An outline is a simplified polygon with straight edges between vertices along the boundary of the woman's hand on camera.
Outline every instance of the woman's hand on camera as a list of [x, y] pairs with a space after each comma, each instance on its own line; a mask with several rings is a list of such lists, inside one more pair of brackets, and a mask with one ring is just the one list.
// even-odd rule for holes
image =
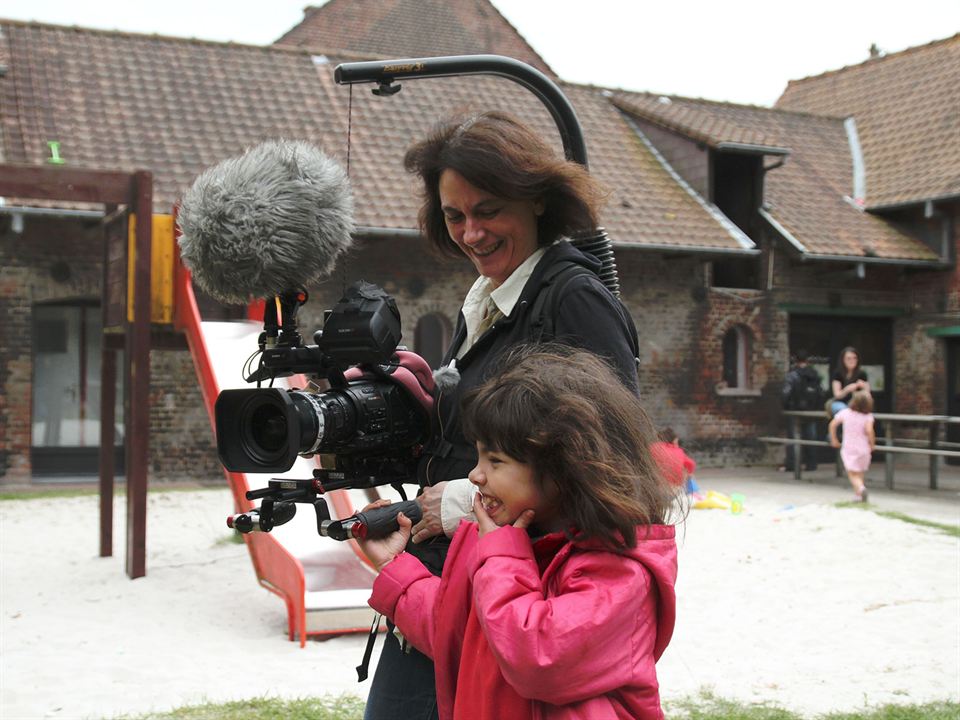
[[[404, 551], [410, 538], [412, 521], [401, 512], [397, 516], [398, 530], [382, 538], [362, 540], [358, 539], [357, 543], [378, 571], [397, 555]], [[380, 499], [363, 507], [363, 512], [393, 504], [387, 499]]]
[[412, 529], [412, 539], [414, 543], [420, 543], [432, 537], [443, 534], [443, 529], [441, 515], [441, 508], [444, 489], [448, 482], [444, 481], [431, 486], [426, 487], [416, 499], [422, 509], [422, 518]]
[[[479, 529], [479, 536], [482, 537], [486, 534], [495, 530], [499, 527], [488, 514], [483, 506], [481, 492], [475, 494], [473, 501], [473, 508], [476, 516]], [[521, 529], [525, 529], [531, 525], [535, 512], [531, 509], [523, 511], [513, 523], [513, 526]]]

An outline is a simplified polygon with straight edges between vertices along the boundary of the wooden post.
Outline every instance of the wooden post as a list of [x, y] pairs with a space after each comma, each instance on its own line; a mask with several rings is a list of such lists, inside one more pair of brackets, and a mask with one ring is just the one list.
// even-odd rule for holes
[[127, 335], [126, 372], [127, 386], [126, 396], [128, 404], [126, 422], [127, 539], [126, 572], [133, 579], [145, 576], [147, 484], [149, 456], [150, 338], [151, 310], [152, 202], [152, 175], [145, 171], [136, 171], [132, 186], [132, 204], [136, 213], [134, 280], [134, 319]]
[[100, 557], [108, 557], [113, 555], [112, 540], [114, 483], [115, 478], [114, 455], [115, 430], [116, 372], [116, 351], [108, 347], [104, 336], [101, 352], [101, 410], [99, 464], [100, 534]]

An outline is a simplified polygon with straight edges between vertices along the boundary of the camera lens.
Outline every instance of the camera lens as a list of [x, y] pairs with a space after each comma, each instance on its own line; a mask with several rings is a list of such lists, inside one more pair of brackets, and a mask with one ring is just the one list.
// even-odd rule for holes
[[267, 453], [272, 454], [282, 449], [286, 445], [288, 432], [287, 420], [281, 409], [271, 405], [263, 405], [255, 410], [251, 415], [250, 428], [253, 443]]
[[262, 465], [274, 465], [283, 458], [290, 455], [287, 412], [281, 397], [273, 393], [256, 393], [248, 396], [239, 413], [240, 442], [245, 455]]

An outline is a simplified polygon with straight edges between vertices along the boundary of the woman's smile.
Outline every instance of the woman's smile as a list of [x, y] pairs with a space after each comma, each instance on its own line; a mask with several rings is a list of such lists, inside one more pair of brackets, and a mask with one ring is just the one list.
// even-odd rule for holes
[[494, 287], [500, 286], [538, 247], [538, 217], [544, 212], [542, 203], [526, 200], [509, 200], [495, 196], [474, 186], [455, 170], [447, 169], [441, 174], [438, 189], [448, 233], [460, 249], [471, 261], [479, 274], [490, 279]]

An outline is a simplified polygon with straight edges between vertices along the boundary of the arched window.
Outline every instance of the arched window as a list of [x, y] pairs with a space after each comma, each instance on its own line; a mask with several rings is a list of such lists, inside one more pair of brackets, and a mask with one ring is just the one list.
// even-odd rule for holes
[[735, 325], [727, 331], [723, 338], [722, 344], [723, 364], [723, 381], [727, 388], [747, 389], [751, 388], [750, 355], [751, 336], [749, 329], [742, 325]]
[[432, 369], [438, 368], [442, 360], [444, 352], [450, 340], [451, 331], [449, 322], [445, 316], [439, 313], [431, 313], [421, 317], [417, 323], [414, 335], [414, 350], [426, 360]]

